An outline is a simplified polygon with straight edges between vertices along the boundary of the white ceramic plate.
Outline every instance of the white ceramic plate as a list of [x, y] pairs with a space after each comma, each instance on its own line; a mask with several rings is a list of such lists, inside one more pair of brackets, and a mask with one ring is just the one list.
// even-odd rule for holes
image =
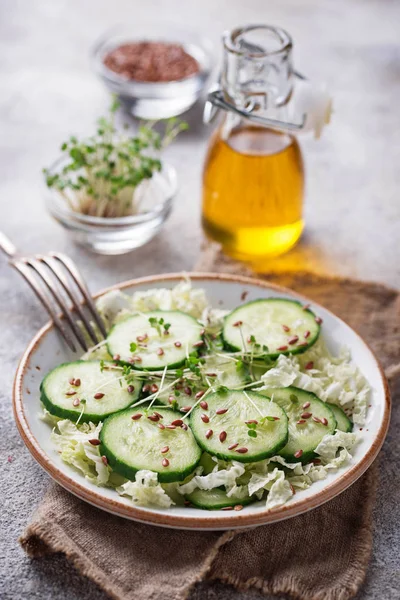
[[[61, 362], [77, 359], [68, 349], [51, 323], [42, 328], [30, 343], [22, 358], [15, 377], [14, 394], [14, 412], [19, 431], [30, 452], [51, 477], [68, 490], [84, 500], [100, 508], [123, 517], [156, 525], [186, 529], [214, 530], [253, 526], [274, 522], [304, 513], [335, 497], [358, 479], [374, 460], [382, 445], [387, 431], [390, 413], [390, 400], [387, 384], [379, 363], [367, 345], [347, 324], [319, 305], [286, 289], [264, 282], [237, 276], [213, 274], [190, 274], [194, 285], [204, 288], [213, 306], [232, 309], [241, 303], [241, 296], [244, 291], [248, 292], [246, 301], [262, 297], [283, 297], [296, 298], [311, 304], [312, 309], [323, 318], [322, 333], [331, 351], [337, 352], [343, 344], [351, 349], [352, 358], [367, 378], [372, 389], [367, 421], [361, 433], [361, 442], [356, 446], [352, 463], [328, 475], [327, 479], [314, 483], [309, 489], [299, 492], [285, 505], [268, 511], [262, 501], [246, 507], [241, 512], [227, 511], [205, 511], [197, 508], [177, 507], [166, 509], [134, 507], [128, 499], [121, 497], [114, 491], [92, 485], [70, 467], [62, 462], [50, 440], [50, 427], [39, 418], [40, 411], [39, 386], [44, 374]], [[158, 287], [173, 287], [182, 278], [180, 274], [154, 276], [130, 281], [113, 287], [123, 289], [128, 293]]]

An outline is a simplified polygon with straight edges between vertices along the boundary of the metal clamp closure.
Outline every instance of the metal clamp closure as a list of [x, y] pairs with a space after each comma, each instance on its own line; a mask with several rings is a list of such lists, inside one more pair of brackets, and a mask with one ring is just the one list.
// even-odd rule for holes
[[306, 115], [302, 114], [302, 121], [299, 123], [295, 123], [283, 121], [266, 117], [262, 117], [253, 113], [254, 110], [258, 108], [257, 103], [251, 98], [244, 108], [240, 109], [226, 100], [221, 89], [217, 89], [208, 94], [204, 109], [203, 119], [206, 124], [210, 123], [214, 118], [219, 109], [232, 112], [243, 118], [247, 119], [253, 123], [266, 127], [295, 131], [299, 131], [304, 128], [306, 120]]

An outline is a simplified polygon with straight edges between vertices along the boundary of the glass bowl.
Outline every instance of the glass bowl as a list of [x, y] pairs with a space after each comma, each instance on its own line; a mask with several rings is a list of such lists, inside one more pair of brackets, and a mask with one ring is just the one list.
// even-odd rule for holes
[[[66, 229], [74, 242], [96, 253], [106, 255], [118, 255], [128, 253], [150, 241], [160, 230], [170, 213], [173, 200], [177, 192], [177, 177], [175, 169], [171, 166], [164, 164], [162, 171], [154, 174], [152, 178], [140, 184], [135, 192], [140, 200], [141, 212], [132, 216], [112, 218], [89, 216], [75, 211], [70, 208], [67, 202], [57, 190], [46, 188], [46, 206], [51, 216]], [[57, 172], [64, 164], [66, 158], [60, 158], [49, 170], [49, 174]]]
[[[134, 116], [144, 119], [154, 120], [168, 118], [179, 115], [186, 111], [199, 99], [211, 76], [215, 62], [212, 43], [208, 40], [186, 32], [180, 32], [168, 34], [163, 33], [159, 35], [155, 33], [153, 27], [140, 27], [140, 34], [134, 26], [130, 27], [125, 26], [116, 28], [103, 35], [95, 44], [92, 50], [92, 62], [94, 70], [110, 91], [118, 96], [120, 100]], [[181, 80], [168, 82], [146, 82], [131, 80], [116, 73], [105, 66], [103, 60], [106, 54], [120, 45], [127, 42], [144, 41], [159, 41], [180, 44], [188, 54], [192, 55], [199, 63], [200, 69], [196, 74]]]

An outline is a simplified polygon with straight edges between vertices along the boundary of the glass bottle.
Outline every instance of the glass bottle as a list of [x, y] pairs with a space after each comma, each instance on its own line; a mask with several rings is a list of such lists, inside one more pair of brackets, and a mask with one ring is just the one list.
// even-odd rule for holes
[[[225, 108], [223, 119], [211, 138], [204, 166], [202, 218], [203, 226], [207, 236], [221, 243], [225, 252], [235, 258], [260, 266], [271, 257], [284, 253], [297, 243], [303, 228], [302, 210], [303, 204], [304, 176], [302, 154], [296, 138], [288, 128], [278, 124], [288, 120], [287, 106], [292, 94], [293, 85], [292, 44], [290, 36], [283, 30], [269, 26], [251, 26], [236, 29], [223, 35], [224, 53], [219, 106]], [[272, 127], [265, 126], [265, 117], [272, 119]]]

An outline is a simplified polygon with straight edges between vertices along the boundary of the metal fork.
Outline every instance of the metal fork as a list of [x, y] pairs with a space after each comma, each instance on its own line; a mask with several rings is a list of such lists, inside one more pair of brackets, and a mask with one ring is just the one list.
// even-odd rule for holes
[[[86, 353], [89, 347], [82, 329], [82, 325], [95, 346], [107, 335], [102, 319], [96, 308], [87, 286], [77, 267], [71, 259], [62, 253], [52, 252], [44, 255], [20, 256], [14, 244], [0, 231], [0, 248], [9, 258], [9, 264], [21, 274], [33, 290], [46, 309], [54, 323], [70, 349], [74, 352], [77, 352], [76, 341]], [[82, 323], [76, 322], [77, 315]], [[85, 313], [86, 308], [89, 318]]]

